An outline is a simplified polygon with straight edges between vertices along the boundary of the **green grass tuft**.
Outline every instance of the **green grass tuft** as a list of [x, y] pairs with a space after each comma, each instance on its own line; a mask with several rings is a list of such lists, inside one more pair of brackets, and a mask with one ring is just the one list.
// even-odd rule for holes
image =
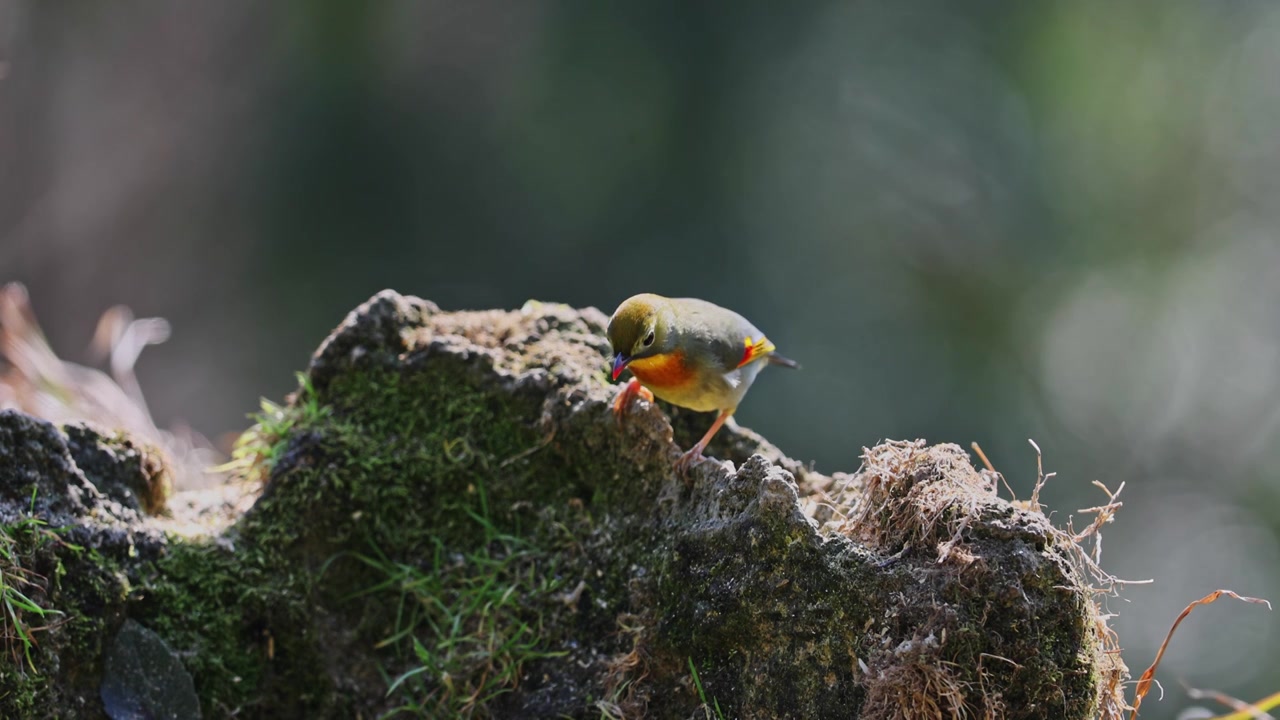
[[394, 562], [375, 549], [371, 555], [352, 555], [385, 579], [349, 598], [396, 594], [393, 633], [378, 643], [378, 648], [395, 648], [408, 668], [389, 680], [388, 697], [399, 695], [404, 701], [383, 717], [405, 713], [417, 716], [460, 717], [484, 714], [488, 703], [517, 686], [525, 663], [567, 654], [544, 647], [540, 617], [533, 609], [562, 585], [536, 549], [526, 540], [501, 533], [481, 514], [470, 514], [482, 528], [487, 542], [466, 554], [452, 552], [436, 537], [429, 561], [416, 565]]
[[313, 426], [327, 417], [331, 411], [329, 407], [320, 403], [309, 377], [304, 373], [298, 372], [299, 389], [293, 402], [287, 405], [278, 405], [264, 398], [260, 402], [260, 412], [248, 415], [254, 424], [237, 439], [232, 451], [231, 460], [215, 468], [214, 472], [234, 472], [253, 482], [264, 483], [276, 461], [288, 446], [291, 433], [295, 428]]
[[707, 699], [706, 694], [697, 671], [696, 667], [691, 657], [688, 657], [688, 664], [696, 690], [704, 712], [709, 719], [711, 719], [713, 711], [715, 720], [724, 720], [724, 716], [717, 699], [713, 697], [711, 704], [709, 705]]
[[[0, 615], [0, 644], [13, 658], [15, 665], [21, 666], [23, 662], [34, 675], [37, 671], [31, 653], [36, 644], [35, 633], [49, 629], [43, 622], [64, 614], [57, 610], [40, 606], [28, 593], [33, 589], [45, 592], [48, 579], [37, 575], [24, 560], [24, 555], [33, 553], [41, 546], [48, 543], [66, 544], [34, 514], [35, 492], [33, 488], [31, 514], [12, 524], [0, 525]], [[33, 625], [32, 620], [41, 624]]]

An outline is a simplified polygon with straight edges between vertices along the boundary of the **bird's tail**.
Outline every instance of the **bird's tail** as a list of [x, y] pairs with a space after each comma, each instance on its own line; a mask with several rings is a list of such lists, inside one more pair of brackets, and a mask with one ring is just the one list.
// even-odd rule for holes
[[795, 361], [775, 353], [770, 353], [767, 357], [769, 364], [782, 366], [794, 369], [799, 369], [801, 368], [800, 364]]

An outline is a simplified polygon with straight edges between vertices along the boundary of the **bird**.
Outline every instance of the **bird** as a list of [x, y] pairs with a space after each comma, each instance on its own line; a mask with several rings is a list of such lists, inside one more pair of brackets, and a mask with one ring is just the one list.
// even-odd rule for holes
[[670, 298], [651, 293], [640, 293], [622, 301], [609, 320], [607, 333], [611, 348], [612, 379], [616, 381], [625, 369], [633, 375], [616, 396], [612, 408], [619, 421], [637, 396], [652, 402], [655, 396], [674, 405], [700, 412], [718, 411], [718, 415], [705, 435], [675, 462], [680, 471], [706, 459], [703, 454], [709, 442], [734, 413], [762, 368], [767, 364], [799, 369], [798, 363], [777, 353], [775, 345], [754, 325], [738, 313], [705, 300], [693, 298]]

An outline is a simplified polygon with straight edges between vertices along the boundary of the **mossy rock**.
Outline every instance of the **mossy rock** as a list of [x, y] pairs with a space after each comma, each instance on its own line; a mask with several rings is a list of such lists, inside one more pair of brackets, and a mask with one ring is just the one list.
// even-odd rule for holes
[[[858, 474], [817, 475], [744, 428], [727, 427], [707, 450], [716, 459], [677, 477], [671, 464], [711, 421], [708, 416], [642, 403], [619, 425], [611, 413], [603, 313], [532, 303], [519, 311], [443, 312], [428, 302], [383, 291], [352, 313], [318, 349], [298, 390], [241, 439], [242, 472], [266, 479], [250, 511], [214, 536], [160, 535], [158, 521], [100, 491], [70, 457], [64, 432], [15, 414], [0, 415], [0, 451], [27, 458], [28, 472], [0, 476], [6, 524], [30, 517], [30, 486], [52, 530], [93, 550], [31, 550], [40, 606], [62, 610], [70, 620], [41, 632], [34, 673], [0, 664], [0, 716], [104, 717], [97, 689], [105, 650], [127, 617], [154, 633], [185, 662], [205, 718], [373, 718], [399, 710], [426, 717], [686, 717], [905, 718], [951, 715], [1065, 719], [1094, 717], [1109, 681], [1124, 669], [1103, 652], [1103, 633], [1073, 545], [1041, 516], [1000, 500], [958, 447], [892, 442], [867, 451]], [[113, 527], [115, 543], [95, 539]]]
[[[118, 479], [115, 465], [105, 463], [86, 472], [77, 465], [72, 447], [84, 450], [92, 443], [103, 454], [119, 446], [85, 426], [76, 426], [73, 442], [64, 431], [51, 424], [17, 412], [0, 410], [0, 609], [4, 616], [0, 653], [0, 718], [102, 717], [98, 695], [105, 649], [110, 636], [123, 620], [128, 595], [137, 578], [136, 570], [165, 552], [163, 533], [148, 524], [138, 508], [100, 492]], [[93, 473], [111, 466], [110, 478]]]

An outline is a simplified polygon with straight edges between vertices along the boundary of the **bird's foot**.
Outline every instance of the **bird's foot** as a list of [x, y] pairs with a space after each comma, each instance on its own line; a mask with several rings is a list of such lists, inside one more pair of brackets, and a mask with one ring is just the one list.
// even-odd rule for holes
[[612, 410], [617, 421], [621, 423], [623, 416], [630, 411], [630, 407], [634, 399], [638, 396], [651, 403], [655, 400], [653, 393], [642, 385], [637, 379], [631, 378], [617, 395], [613, 403]]
[[679, 474], [683, 474], [695, 466], [709, 460], [702, 454], [706, 446], [698, 444], [680, 456], [675, 463], [675, 469]]
[[703, 456], [703, 452], [721, 427], [728, 421], [733, 412], [733, 408], [722, 410], [705, 435], [687, 452], [682, 455], [675, 463], [677, 472], [683, 474], [692, 467], [699, 464], [708, 459]]

